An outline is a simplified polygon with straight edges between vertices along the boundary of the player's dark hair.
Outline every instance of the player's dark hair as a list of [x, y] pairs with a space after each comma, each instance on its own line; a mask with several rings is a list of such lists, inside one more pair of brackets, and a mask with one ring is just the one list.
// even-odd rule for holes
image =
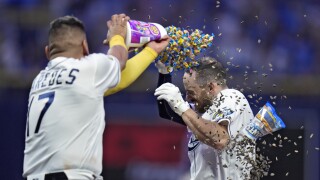
[[64, 16], [58, 18], [54, 20], [50, 23], [49, 36], [49, 41], [48, 45], [50, 56], [52, 56], [56, 54], [64, 52], [69, 51], [72, 49], [77, 49], [82, 48], [81, 45], [84, 38], [85, 40], [85, 29], [83, 23], [77, 18], [73, 16]]
[[62, 33], [64, 33], [65, 30], [69, 28], [73, 28], [81, 30], [83, 32], [85, 32], [85, 28], [82, 22], [82, 21], [77, 18], [73, 16], [68, 16], [70, 15], [66, 16], [60, 17], [54, 20], [50, 23], [49, 36], [49, 37], [56, 36]]
[[215, 82], [222, 86], [226, 86], [226, 79], [227, 73], [226, 75], [226, 70], [220, 62], [215, 59], [211, 57], [202, 57], [199, 61], [199, 65], [195, 67], [193, 67], [191, 72], [193, 71], [197, 71], [196, 82], [203, 86], [206, 85], [211, 82]]

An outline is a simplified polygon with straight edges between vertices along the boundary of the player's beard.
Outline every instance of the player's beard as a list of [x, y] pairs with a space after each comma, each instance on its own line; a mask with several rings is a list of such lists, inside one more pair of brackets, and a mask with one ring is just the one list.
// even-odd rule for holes
[[205, 91], [203, 91], [198, 99], [195, 104], [195, 110], [199, 113], [203, 114], [204, 113], [209, 109], [212, 104], [212, 97], [211, 99]]

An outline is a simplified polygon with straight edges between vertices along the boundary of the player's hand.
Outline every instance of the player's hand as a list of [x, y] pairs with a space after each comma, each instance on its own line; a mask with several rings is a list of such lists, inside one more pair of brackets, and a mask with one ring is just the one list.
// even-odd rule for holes
[[164, 84], [163, 84], [155, 90], [154, 96], [158, 96], [157, 99], [158, 100], [163, 100], [167, 101], [173, 111], [177, 113], [177, 114], [181, 116], [182, 114], [190, 108], [189, 104], [183, 99], [181, 94], [179, 88], [174, 85], [171, 83], [166, 83]]
[[128, 20], [130, 20], [130, 17], [125, 15], [126, 14], [114, 14], [111, 18], [111, 20], [107, 21], [107, 25], [108, 29], [107, 37], [103, 42], [103, 44], [108, 44], [110, 40], [113, 36], [118, 35], [122, 36], [125, 40], [126, 37], [127, 25]]
[[169, 67], [165, 66], [164, 62], [163, 64], [160, 60], [156, 62], [155, 61], [155, 65], [157, 68], [159, 73], [164, 74], [168, 74], [172, 72], [173, 71], [173, 67]]
[[160, 53], [168, 46], [170, 39], [171, 38], [167, 35], [165, 36], [161, 39], [157, 41], [152, 41], [148, 43], [147, 44], [146, 46], [151, 48], [159, 54]]

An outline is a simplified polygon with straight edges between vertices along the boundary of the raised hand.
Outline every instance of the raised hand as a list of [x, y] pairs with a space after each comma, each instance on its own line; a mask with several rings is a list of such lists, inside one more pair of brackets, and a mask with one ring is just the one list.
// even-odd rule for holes
[[103, 44], [108, 44], [110, 40], [113, 36], [118, 35], [122, 36], [125, 40], [126, 37], [127, 25], [128, 20], [130, 20], [130, 17], [125, 15], [126, 14], [116, 14], [111, 17], [111, 19], [107, 23], [108, 30], [107, 37], [103, 42]]
[[160, 61], [155, 62], [155, 66], [157, 67], [159, 73], [164, 74], [168, 74], [172, 72], [173, 70], [173, 68], [171, 67], [164, 66], [166, 65], [163, 63], [159, 60]]
[[167, 83], [163, 84], [155, 90], [155, 91], [154, 95], [157, 96], [157, 100], [163, 100], [167, 101], [173, 111], [177, 113], [177, 114], [181, 116], [182, 114], [183, 113], [189, 109], [190, 109], [190, 107], [188, 103], [183, 99], [181, 94], [179, 88], [174, 85], [171, 83]]
[[167, 36], [165, 36], [161, 39], [156, 41], [152, 41], [148, 43], [147, 44], [146, 46], [151, 48], [157, 52], [158, 54], [162, 52], [168, 45], [170, 40], [170, 37], [166, 35]]

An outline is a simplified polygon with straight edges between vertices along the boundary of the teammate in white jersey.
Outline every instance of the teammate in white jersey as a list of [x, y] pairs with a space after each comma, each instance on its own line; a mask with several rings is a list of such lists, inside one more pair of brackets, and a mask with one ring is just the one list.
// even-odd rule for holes
[[[183, 81], [186, 92], [186, 98], [187, 102], [183, 100], [179, 88], [172, 84], [170, 75], [165, 72], [162, 65], [157, 64], [160, 74], [158, 86], [155, 92], [157, 97], [160, 116], [164, 118], [169, 119], [181, 124], [186, 125], [191, 133], [188, 145], [188, 153], [191, 164], [190, 173], [192, 180], [230, 180], [251, 179], [250, 171], [252, 168], [252, 162], [255, 158], [255, 143], [240, 146], [242, 137], [238, 132], [253, 119], [253, 114], [248, 102], [242, 93], [234, 89], [228, 89], [226, 82], [226, 72], [221, 63], [210, 57], [206, 57], [201, 59], [199, 66], [193, 68], [184, 74]], [[244, 152], [240, 149], [245, 147]]]
[[[32, 86], [29, 96], [29, 101], [27, 118], [23, 177], [29, 180], [72, 179], [103, 179], [100, 175], [102, 170], [102, 137], [105, 125], [105, 113], [103, 103], [103, 99], [104, 93], [113, 88], [119, 83], [121, 70], [124, 70], [128, 55], [127, 48], [124, 43], [124, 38], [126, 35], [126, 24], [129, 17], [123, 14], [118, 15], [113, 15], [111, 19], [107, 24], [109, 30], [107, 38], [110, 48], [107, 54], [89, 54], [84, 27], [81, 21], [76, 18], [71, 16], [67, 16], [56, 19], [51, 24], [49, 32], [49, 44], [46, 48], [46, 52], [49, 62], [46, 68], [40, 72], [34, 80]], [[150, 56], [151, 53], [154, 56], [165, 48], [169, 39], [166, 42], [158, 44], [154, 42], [149, 46], [154, 48], [145, 51], [142, 57]]]

